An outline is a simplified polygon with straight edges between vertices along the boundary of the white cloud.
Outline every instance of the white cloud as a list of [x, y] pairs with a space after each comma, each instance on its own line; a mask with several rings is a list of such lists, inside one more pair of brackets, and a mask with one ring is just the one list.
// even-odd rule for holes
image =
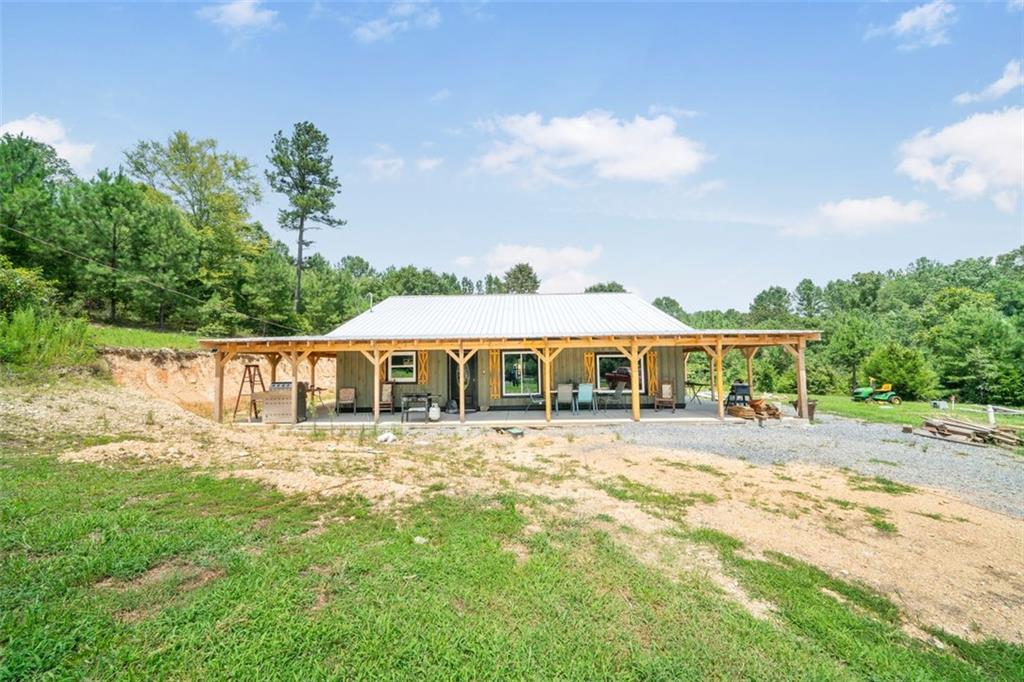
[[199, 17], [216, 25], [226, 32], [236, 34], [249, 34], [275, 27], [278, 11], [261, 7], [261, 0], [234, 0], [230, 2], [202, 7], [196, 12]]
[[649, 105], [648, 113], [653, 116], [664, 114], [677, 118], [693, 118], [699, 116], [700, 112], [696, 110], [657, 104]]
[[949, 43], [948, 28], [957, 21], [956, 8], [949, 0], [934, 0], [926, 4], [920, 5], [901, 14], [893, 24], [886, 26], [869, 28], [865, 35], [866, 39], [889, 35], [899, 40], [900, 49], [911, 50], [923, 47], [933, 47]]
[[1012, 91], [1024, 86], [1024, 77], [1022, 73], [1020, 60], [1011, 60], [1004, 68], [1001, 77], [977, 93], [962, 93], [953, 98], [957, 104], [969, 104], [974, 102], [998, 99]]
[[1012, 12], [1024, 10], [1024, 0], [1007, 0], [1007, 10]]
[[464, 256], [459, 256], [454, 259], [454, 264], [459, 267], [465, 269], [472, 267], [476, 262], [476, 258], [472, 256], [462, 255]]
[[876, 197], [857, 199], [846, 199], [836, 202], [829, 202], [818, 206], [818, 216], [826, 231], [848, 234], [860, 234], [877, 230], [889, 226], [921, 223], [928, 219], [928, 205], [918, 200], [901, 203], [889, 195]]
[[442, 18], [440, 11], [427, 2], [395, 2], [389, 8], [387, 13], [382, 17], [359, 24], [353, 32], [354, 37], [365, 43], [371, 43], [392, 38], [396, 35], [412, 29], [421, 29], [428, 30], [433, 29], [440, 25]]
[[0, 134], [23, 135], [45, 144], [52, 146], [60, 157], [66, 160], [76, 171], [81, 172], [88, 166], [95, 148], [94, 144], [88, 143], [74, 142], [69, 139], [68, 132], [60, 120], [35, 114], [31, 114], [24, 118], [10, 121], [0, 126]]
[[976, 114], [936, 132], [924, 130], [901, 145], [902, 158], [897, 170], [919, 182], [932, 184], [957, 198], [974, 199], [989, 196], [1002, 211], [1016, 205], [1016, 198], [1024, 186], [1024, 107], [1009, 107], [999, 111]]
[[389, 147], [381, 147], [381, 154], [365, 157], [361, 163], [369, 169], [371, 179], [377, 181], [394, 179], [400, 176], [406, 163], [402, 157], [392, 155]]
[[422, 158], [417, 160], [416, 163], [417, 169], [421, 171], [430, 171], [435, 169], [443, 163], [444, 159], [439, 157], [435, 157], [433, 158]]
[[431, 95], [427, 100], [431, 103], [438, 103], [443, 101], [447, 99], [451, 96], [452, 92], [447, 88], [442, 88]]
[[506, 139], [493, 141], [490, 150], [476, 161], [477, 168], [494, 173], [524, 171], [534, 180], [567, 183], [567, 171], [585, 169], [601, 179], [665, 182], [697, 172], [710, 157], [700, 143], [676, 133], [676, 120], [664, 115], [653, 118], [637, 116], [631, 121], [616, 118], [608, 112], [594, 110], [573, 118], [555, 117], [546, 122], [538, 113], [506, 116], [480, 122], [477, 126], [484, 131], [501, 133]]
[[541, 280], [540, 292], [545, 293], [563, 293], [583, 291], [586, 287], [598, 282], [599, 278], [586, 270], [601, 258], [603, 247], [599, 243], [588, 249], [576, 247], [548, 248], [542, 246], [499, 244], [481, 258], [489, 273], [500, 275], [517, 263], [527, 262], [534, 268]]

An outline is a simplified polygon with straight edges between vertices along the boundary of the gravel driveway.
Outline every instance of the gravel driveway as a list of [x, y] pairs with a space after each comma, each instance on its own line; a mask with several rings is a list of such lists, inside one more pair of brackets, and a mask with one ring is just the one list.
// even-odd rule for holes
[[760, 464], [800, 461], [848, 468], [861, 474], [888, 478], [902, 483], [948, 490], [983, 508], [1024, 518], [1024, 457], [1001, 449], [950, 443], [903, 433], [898, 425], [870, 424], [820, 414], [817, 424], [810, 425], [802, 421], [771, 422], [761, 429], [755, 424], [632, 424], [615, 427], [625, 441], [648, 446], [703, 451]]

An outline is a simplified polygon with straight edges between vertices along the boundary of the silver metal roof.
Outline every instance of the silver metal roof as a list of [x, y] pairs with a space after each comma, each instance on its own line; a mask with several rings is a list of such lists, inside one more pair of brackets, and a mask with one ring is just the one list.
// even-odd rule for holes
[[398, 296], [388, 298], [327, 334], [326, 339], [367, 340], [485, 339], [504, 338], [531, 339], [563, 337], [673, 335], [691, 332], [691, 328], [638, 297], [628, 293], [595, 293], [591, 294], [532, 294], [437, 296]]

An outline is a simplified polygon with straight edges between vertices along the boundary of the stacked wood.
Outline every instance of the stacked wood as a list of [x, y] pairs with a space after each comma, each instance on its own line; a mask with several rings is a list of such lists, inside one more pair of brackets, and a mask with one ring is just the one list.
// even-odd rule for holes
[[1004, 426], [984, 425], [951, 418], [934, 418], [925, 420], [923, 426], [924, 434], [964, 443], [997, 445], [1007, 447], [1019, 447], [1024, 444], [1024, 439], [1015, 429]]
[[734, 405], [727, 408], [727, 413], [731, 416], [747, 419], [753, 419], [757, 417], [755, 410], [751, 407], [739, 405]]
[[779, 408], [763, 399], [751, 400], [749, 406], [735, 405], [727, 407], [727, 413], [731, 416], [752, 420], [756, 419], [763, 422], [766, 419], [782, 419], [782, 414]]
[[781, 410], [775, 405], [766, 401], [765, 399], [755, 399], [750, 401], [750, 406], [753, 410], [758, 418], [765, 419], [776, 419], [781, 420], [782, 416]]

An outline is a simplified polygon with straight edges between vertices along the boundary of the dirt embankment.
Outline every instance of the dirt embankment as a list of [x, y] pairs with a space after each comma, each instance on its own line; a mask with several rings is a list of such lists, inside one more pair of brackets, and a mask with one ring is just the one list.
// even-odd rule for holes
[[[166, 349], [152, 350], [105, 348], [100, 351], [117, 385], [137, 390], [149, 396], [173, 402], [195, 413], [206, 416], [211, 414], [214, 391], [214, 364], [212, 354], [201, 351], [187, 351]], [[234, 405], [246, 364], [258, 364], [264, 382], [269, 386], [271, 375], [271, 365], [264, 356], [240, 355], [231, 360], [226, 367], [224, 382], [224, 399], [229, 408]], [[316, 384], [332, 390], [335, 383], [335, 362], [322, 359], [316, 366]], [[288, 364], [282, 361], [277, 368], [278, 380], [291, 380]], [[299, 370], [299, 381], [310, 380], [308, 363], [302, 363]], [[246, 409], [247, 404], [243, 398], [241, 409]], [[249, 392], [247, 386], [242, 394]]]

